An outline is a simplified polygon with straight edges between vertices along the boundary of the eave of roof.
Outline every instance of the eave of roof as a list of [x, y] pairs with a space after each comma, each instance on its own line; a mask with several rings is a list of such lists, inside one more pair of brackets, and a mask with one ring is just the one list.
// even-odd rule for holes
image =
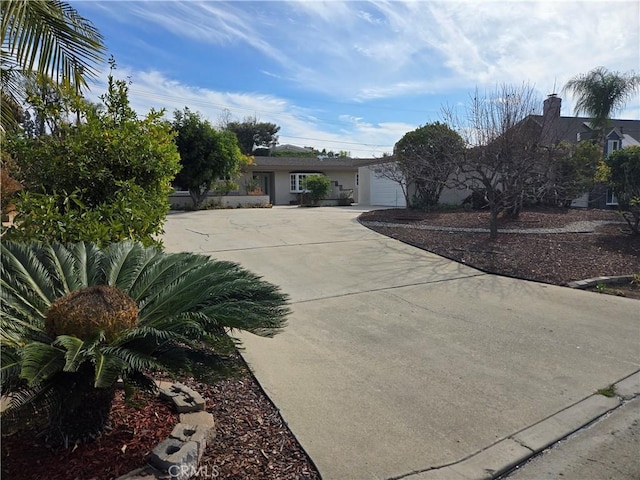
[[360, 166], [365, 164], [373, 159], [355, 159], [347, 157], [318, 158], [298, 157], [268, 157], [256, 156], [251, 167], [254, 170], [267, 169], [273, 169], [277, 170], [290, 169], [327, 170], [327, 169], [338, 170], [355, 171]]

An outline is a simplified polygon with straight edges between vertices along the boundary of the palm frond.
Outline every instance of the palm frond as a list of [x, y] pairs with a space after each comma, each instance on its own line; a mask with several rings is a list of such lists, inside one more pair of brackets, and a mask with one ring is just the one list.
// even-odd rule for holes
[[45, 307], [42, 305], [33, 305], [25, 298], [16, 292], [2, 280], [0, 280], [0, 337], [3, 343], [10, 337], [15, 344], [20, 344], [29, 339], [37, 340], [39, 337], [44, 335], [43, 327], [44, 311]]
[[156, 347], [168, 341], [179, 341], [187, 343], [190, 342], [191, 335], [185, 335], [181, 330], [186, 329], [189, 327], [194, 329], [199, 328], [198, 333], [205, 333], [199, 325], [194, 325], [188, 324], [188, 321], [180, 322], [172, 322], [171, 319], [165, 319], [164, 324], [142, 326], [125, 332], [112, 343], [113, 346], [127, 346], [133, 343], [141, 347], [140, 341], [144, 341]]
[[46, 423], [50, 413], [60, 408], [61, 400], [60, 393], [58, 388], [50, 388], [49, 385], [38, 384], [33, 386], [28, 386], [24, 385], [19, 388], [12, 390], [9, 403], [7, 407], [2, 413], [2, 421], [3, 435], [19, 429], [31, 427], [35, 423]]
[[105, 254], [106, 262], [104, 267], [107, 284], [115, 286], [128, 293], [136, 282], [140, 274], [146, 267], [156, 256], [158, 252], [155, 248], [145, 248], [140, 244], [129, 241], [110, 244], [105, 250]]
[[37, 243], [2, 242], [1, 249], [1, 273], [3, 282], [15, 292], [26, 298], [31, 304], [46, 308], [58, 297], [57, 293], [52, 281], [50, 273], [38, 258], [37, 253], [41, 246]]
[[609, 72], [605, 67], [598, 67], [585, 74], [579, 75], [569, 80], [562, 90], [571, 92], [576, 96], [575, 111], [576, 115], [583, 112], [593, 118], [594, 127], [601, 129], [605, 127], [610, 116], [619, 110], [640, 85], [640, 76], [632, 73]]
[[148, 268], [138, 276], [140, 283], [132, 286], [131, 291], [138, 293], [140, 325], [148, 325], [167, 317], [166, 312], [172, 312], [174, 318], [197, 312], [201, 314], [196, 320], [208, 329], [215, 326], [246, 330], [258, 335], [272, 336], [285, 326], [285, 318], [289, 311], [286, 304], [288, 298], [278, 288], [232, 262], [216, 261], [201, 255], [183, 253], [177, 254], [165, 255], [148, 264]]
[[39, 256], [43, 264], [51, 271], [56, 273], [52, 276], [52, 280], [57, 283], [61, 296], [73, 291], [85, 287], [81, 282], [77, 264], [75, 258], [69, 250], [62, 244], [55, 242], [40, 250]]
[[0, 125], [10, 131], [17, 131], [20, 120], [20, 106], [24, 97], [24, 89], [25, 79], [29, 75], [16, 66], [7, 61], [8, 54], [3, 50], [0, 50]]
[[[161, 369], [163, 366], [161, 362], [154, 356], [138, 349], [123, 347], [117, 347], [107, 346], [102, 348], [103, 355], [112, 356], [118, 358], [128, 366], [123, 370], [130, 373], [137, 371], [141, 372], [150, 370]], [[157, 346], [152, 351], [152, 352], [156, 350]]]
[[107, 354], [100, 351], [95, 351], [93, 357], [95, 364], [95, 377], [94, 388], [107, 388], [113, 386], [120, 376], [123, 370], [125, 370], [128, 366], [127, 362], [116, 356]]
[[65, 82], [78, 85], [85, 85], [84, 76], [95, 76], [96, 66], [103, 61], [104, 48], [102, 35], [89, 21], [80, 16], [76, 10], [66, 3], [58, 0], [39, 1], [19, 0], [4, 0], [3, 5], [3, 13], [1, 23], [3, 38], [3, 46], [7, 52], [23, 70], [34, 71], [57, 79], [58, 83]]
[[51, 345], [61, 347], [65, 349], [65, 363], [63, 371], [68, 372], [76, 372], [84, 362], [92, 358], [97, 346], [105, 339], [104, 331], [98, 331], [93, 337], [86, 340], [83, 340], [73, 336], [65, 335], [58, 336]]
[[32, 386], [42, 382], [59, 372], [64, 368], [65, 362], [64, 350], [55, 347], [49, 344], [38, 342], [31, 342], [23, 347], [21, 351], [22, 365], [20, 376], [26, 380], [30, 386]]
[[11, 390], [11, 386], [20, 380], [21, 360], [19, 353], [13, 348], [3, 345], [0, 351], [0, 387], [4, 395]]
[[158, 287], [171, 281], [178, 270], [178, 266], [182, 263], [184, 254], [172, 254], [168, 255], [158, 251], [154, 247], [149, 247], [153, 254], [136, 272], [135, 278], [132, 277], [132, 281], [129, 289], [125, 291], [135, 300], [136, 300], [141, 308], [148, 302], [148, 298], [153, 296], [155, 291]]
[[78, 242], [67, 246], [75, 261], [79, 284], [83, 287], [104, 284], [104, 270], [102, 266], [104, 254], [95, 243]]

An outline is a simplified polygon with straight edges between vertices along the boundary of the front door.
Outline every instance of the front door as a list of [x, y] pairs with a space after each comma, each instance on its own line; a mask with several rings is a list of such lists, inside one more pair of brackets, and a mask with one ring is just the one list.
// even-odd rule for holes
[[273, 194], [272, 183], [273, 173], [269, 172], [253, 172], [253, 180], [258, 184], [264, 195], [269, 195], [270, 199], [270, 203], [274, 204], [275, 199]]

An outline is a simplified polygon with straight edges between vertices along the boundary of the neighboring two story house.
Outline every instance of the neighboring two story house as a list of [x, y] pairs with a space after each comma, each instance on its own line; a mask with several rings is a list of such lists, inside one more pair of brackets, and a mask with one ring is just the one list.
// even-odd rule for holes
[[[529, 116], [542, 127], [543, 143], [550, 144], [560, 141], [575, 143], [582, 141], [595, 140], [598, 133], [592, 126], [592, 119], [587, 117], [574, 117], [560, 116], [561, 98], [553, 94], [548, 96], [543, 105], [543, 115], [533, 115]], [[640, 120], [627, 120], [611, 119], [605, 133], [603, 152], [604, 157], [616, 150], [630, 146], [640, 145]], [[602, 208], [613, 207], [617, 206], [617, 200], [614, 193], [603, 185], [599, 185], [573, 202], [573, 206]]]
[[[577, 143], [584, 140], [594, 140], [598, 132], [592, 126], [591, 119], [586, 117], [560, 116], [561, 99], [553, 93], [543, 102], [543, 115], [530, 115], [522, 121], [529, 122], [536, 128], [541, 128], [542, 143], [549, 145], [562, 141]], [[359, 170], [359, 198], [362, 203], [400, 207], [405, 207], [406, 203], [401, 187], [395, 182], [385, 178], [379, 178], [375, 173], [375, 165], [383, 163], [393, 162], [393, 156], [382, 159], [369, 159]], [[603, 151], [603, 157], [618, 149], [640, 144], [640, 120], [625, 120], [611, 119], [606, 133]], [[601, 184], [572, 202], [572, 206], [581, 207], [609, 208], [617, 206], [617, 200], [614, 193]], [[469, 191], [445, 188], [439, 201], [444, 204], [459, 204], [469, 195]]]

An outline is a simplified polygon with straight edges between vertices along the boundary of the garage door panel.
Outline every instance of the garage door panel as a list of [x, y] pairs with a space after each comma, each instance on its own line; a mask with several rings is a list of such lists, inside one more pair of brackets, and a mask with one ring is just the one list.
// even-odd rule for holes
[[370, 184], [371, 192], [371, 204], [379, 206], [391, 206], [401, 208], [406, 206], [405, 198], [401, 188], [396, 182], [386, 178], [378, 178], [372, 171]]

